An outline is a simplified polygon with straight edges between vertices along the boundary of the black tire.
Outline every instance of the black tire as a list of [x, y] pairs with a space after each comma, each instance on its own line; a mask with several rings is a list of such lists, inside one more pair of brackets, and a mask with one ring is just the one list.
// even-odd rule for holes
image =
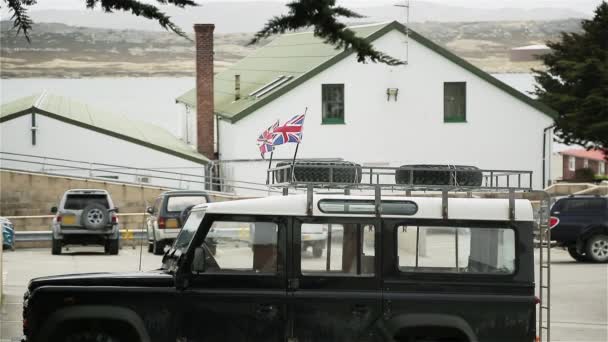
[[153, 243], [149, 242], [148, 243], [148, 253], [152, 253], [153, 251]]
[[[346, 161], [296, 161], [295, 166], [294, 178], [295, 182], [324, 182], [347, 183], [357, 184], [361, 182], [362, 178], [362, 167], [358, 164]], [[290, 182], [292, 179], [291, 172], [291, 168], [283, 170], [278, 170], [274, 172], [275, 181], [279, 183]], [[291, 166], [292, 162], [279, 162], [275, 167], [287, 166]], [[329, 168], [329, 166], [336, 166], [339, 168]]]
[[[397, 184], [429, 185], [448, 185], [471, 186], [481, 186], [483, 178], [482, 172], [478, 168], [473, 166], [453, 165], [402, 165], [400, 169], [395, 172], [395, 180]], [[411, 175], [413, 175], [413, 181], [409, 180]], [[428, 169], [442, 169], [437, 171]], [[449, 172], [447, 169], [455, 170]]]
[[588, 239], [586, 245], [586, 254], [587, 258], [591, 261], [600, 263], [604, 263], [608, 262], [608, 235], [601, 234], [597, 234]]
[[187, 220], [190, 215], [192, 208], [196, 205], [190, 205], [182, 210], [180, 214], [181, 227], [183, 227], [185, 224]]
[[108, 208], [100, 204], [96, 203], [90, 203], [82, 210], [81, 219], [81, 223], [85, 228], [90, 229], [100, 229], [106, 226], [109, 221], [109, 217]]
[[575, 260], [579, 262], [584, 262], [589, 261], [585, 254], [581, 254], [577, 251], [576, 247], [568, 247], [567, 249], [570, 256]]
[[105, 252], [108, 254], [113, 255], [117, 255], [119, 252], [119, 239], [107, 239], [105, 243]]
[[61, 240], [58, 240], [53, 237], [52, 240], [52, 255], [60, 255], [62, 251], [62, 244]]
[[323, 251], [323, 247], [319, 246], [313, 246], [313, 257], [318, 258], [322, 257]]
[[152, 253], [155, 255], [160, 255], [164, 254], [164, 249], [165, 243], [162, 241], [158, 241], [154, 240], [153, 243], [152, 249]]
[[81, 331], [68, 334], [60, 340], [66, 342], [128, 342], [108, 332], [98, 331]]

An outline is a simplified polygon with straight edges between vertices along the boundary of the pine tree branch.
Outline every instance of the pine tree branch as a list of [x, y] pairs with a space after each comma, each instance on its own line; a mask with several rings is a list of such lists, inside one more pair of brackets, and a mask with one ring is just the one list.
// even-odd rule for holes
[[[189, 40], [189, 38], [184, 31], [171, 21], [169, 16], [159, 10], [156, 6], [144, 3], [138, 0], [85, 0], [87, 8], [94, 9], [98, 3], [104, 12], [111, 13], [116, 10], [125, 11], [129, 11], [136, 16], [141, 16], [148, 19], [155, 20], [165, 29], [173, 32]], [[179, 7], [192, 6], [198, 6], [193, 0], [157, 0], [158, 3], [163, 4], [169, 3]]]
[[17, 35], [22, 31], [27, 41], [30, 42], [30, 39], [28, 33], [31, 30], [33, 22], [27, 13], [27, 9], [26, 6], [30, 6], [35, 4], [37, 0], [3, 0], [7, 5], [9, 12], [13, 12], [11, 19], [13, 22], [13, 29], [17, 29]]
[[270, 36], [313, 26], [314, 35], [321, 38], [327, 43], [333, 45], [338, 49], [351, 49], [357, 53], [357, 60], [363, 63], [370, 61], [374, 63], [378, 62], [390, 65], [401, 65], [406, 63], [375, 49], [370, 42], [363, 38], [356, 36], [354, 32], [337, 20], [338, 17], [355, 18], [361, 18], [362, 16], [348, 9], [335, 5], [335, 0], [296, 0], [286, 4], [289, 9], [288, 14], [275, 17], [269, 20], [261, 30], [257, 32], [249, 44], [254, 44]]
[[[134, 15], [157, 21], [165, 29], [173, 32], [189, 40], [189, 37], [176, 24], [172, 22], [170, 17], [153, 5], [141, 2], [140, 0], [83, 0], [87, 8], [94, 9], [98, 4], [104, 12], [111, 13], [117, 10], [122, 11], [130, 12]], [[10, 12], [14, 12], [11, 18], [13, 22], [13, 27], [17, 29], [17, 34], [23, 33], [28, 42], [31, 42], [28, 33], [32, 28], [33, 23], [27, 12], [27, 7], [36, 4], [36, 0], [4, 0]], [[184, 8], [190, 6], [199, 6], [194, 0], [156, 0], [156, 2], [162, 5], [173, 5], [180, 8]]]

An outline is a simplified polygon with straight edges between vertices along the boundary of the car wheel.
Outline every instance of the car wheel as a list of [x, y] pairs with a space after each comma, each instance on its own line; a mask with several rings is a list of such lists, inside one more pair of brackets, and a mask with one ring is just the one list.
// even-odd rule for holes
[[62, 250], [62, 247], [61, 240], [55, 239], [53, 236], [52, 241], [52, 255], [60, 255]]
[[[297, 182], [329, 182], [329, 181], [342, 183], [357, 184], [361, 182], [362, 178], [362, 167], [358, 164], [346, 161], [317, 161], [309, 160], [307, 161], [296, 161], [294, 167], [294, 180]], [[292, 168], [288, 168], [274, 171], [275, 180], [280, 183], [286, 182], [290, 182], [292, 178], [291, 174]], [[280, 167], [291, 166], [292, 162], [278, 162], [275, 167]], [[334, 165], [334, 169], [329, 167]]]
[[148, 242], [148, 253], [152, 253], [153, 251], [153, 243], [149, 241]]
[[587, 256], [578, 252], [576, 247], [569, 247], [567, 248], [568, 252], [573, 259], [577, 261], [582, 262], [588, 261], [588, 260]]
[[158, 241], [154, 240], [153, 243], [152, 249], [152, 253], [155, 255], [160, 255], [164, 254], [164, 249], [165, 243], [162, 241]]
[[113, 255], [117, 255], [119, 251], [119, 239], [107, 239], [105, 245], [105, 250], [107, 254]]
[[[462, 186], [481, 186], [483, 179], [483, 175], [478, 168], [473, 166], [453, 165], [402, 165], [400, 169], [395, 172], [395, 180], [397, 184], [430, 185], [450, 185], [455, 183]], [[414, 179], [409, 179], [411, 175]], [[450, 171], [445, 170], [450, 168]]]
[[313, 249], [313, 255], [315, 258], [319, 258], [322, 257], [323, 252], [323, 248], [322, 247], [314, 246]]
[[595, 235], [590, 238], [587, 242], [586, 249], [586, 254], [589, 258], [591, 260], [595, 262], [608, 262], [608, 235]]

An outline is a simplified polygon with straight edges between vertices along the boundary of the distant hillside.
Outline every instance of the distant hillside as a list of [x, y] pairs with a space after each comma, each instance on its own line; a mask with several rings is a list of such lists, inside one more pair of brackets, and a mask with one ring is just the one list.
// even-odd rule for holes
[[[31, 44], [10, 30], [10, 22], [0, 22], [0, 76], [4, 78], [25, 77], [62, 77], [67, 78], [105, 76], [192, 76], [194, 72], [194, 47], [192, 42], [167, 32], [105, 29], [43, 23], [35, 24], [31, 34]], [[550, 21], [484, 22], [452, 23], [436, 22], [413, 23], [412, 28], [432, 40], [446, 47], [489, 72], [526, 72], [531, 67], [538, 67], [539, 63], [513, 63], [508, 60], [508, 52], [513, 47], [541, 43], [558, 38], [561, 31], [580, 31], [580, 19]], [[237, 33], [223, 34], [219, 33], [215, 35], [216, 67], [220, 69], [242, 58], [259, 46], [246, 46], [252, 34], [248, 33]]]

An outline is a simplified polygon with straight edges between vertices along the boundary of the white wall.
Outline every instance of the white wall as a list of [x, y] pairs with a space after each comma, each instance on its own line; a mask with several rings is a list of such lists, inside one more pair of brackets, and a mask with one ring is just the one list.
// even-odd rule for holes
[[561, 180], [563, 179], [563, 162], [564, 158], [562, 154], [555, 152], [557, 153], [552, 153], [551, 158], [551, 179], [552, 181]]
[[[393, 67], [380, 64], [358, 64], [353, 55], [317, 75], [303, 84], [234, 124], [222, 121], [220, 127], [220, 145], [221, 159], [260, 159], [255, 141], [260, 132], [278, 118], [283, 122], [308, 107], [308, 113], [304, 127], [304, 136], [299, 153], [300, 158], [341, 158], [360, 163], [389, 163], [394, 166], [410, 163], [463, 164], [489, 169], [518, 169], [535, 171], [535, 188], [541, 185], [543, 129], [553, 123], [549, 117], [414, 41], [410, 40], [409, 65]], [[321, 86], [325, 83], [345, 83], [345, 125], [321, 125]], [[443, 82], [467, 82], [467, 123], [443, 123]], [[394, 56], [403, 57], [405, 36], [394, 30], [374, 42], [377, 48]], [[236, 179], [265, 181], [264, 163], [249, 164], [234, 169]], [[291, 158], [295, 145], [279, 147], [274, 157]], [[399, 88], [398, 102], [386, 100], [386, 88]]]
[[[170, 172], [194, 174], [204, 176], [204, 165], [200, 164], [103, 134], [59, 121], [42, 115], [36, 115], [36, 122], [38, 127], [36, 145], [32, 145], [31, 134], [31, 115], [28, 114], [2, 123], [0, 127], [0, 151], [7, 152], [66, 159], [86, 162], [110, 164], [143, 169], [163, 169]], [[143, 176], [151, 176], [150, 184], [181, 188], [202, 189], [202, 185], [194, 182], [203, 180], [193, 177], [182, 177], [183, 181], [162, 180], [158, 176], [180, 179], [176, 174], [165, 174], [140, 170], [136, 171]], [[89, 176], [89, 171], [76, 171], [68, 166], [89, 167], [85, 164], [71, 163], [47, 160], [49, 164], [53, 163], [60, 164], [62, 167], [46, 165], [43, 170], [58, 173], [79, 176]], [[136, 173], [135, 169], [103, 168], [98, 166], [92, 174], [96, 176], [103, 175], [117, 175], [121, 181], [136, 182], [136, 175], [122, 175], [116, 172]], [[2, 167], [38, 171], [42, 170], [42, 165], [2, 160]], [[18, 159], [23, 160], [23, 157], [12, 157], [3, 153], [1, 158]], [[30, 158], [26, 160], [40, 161], [40, 159]]]

